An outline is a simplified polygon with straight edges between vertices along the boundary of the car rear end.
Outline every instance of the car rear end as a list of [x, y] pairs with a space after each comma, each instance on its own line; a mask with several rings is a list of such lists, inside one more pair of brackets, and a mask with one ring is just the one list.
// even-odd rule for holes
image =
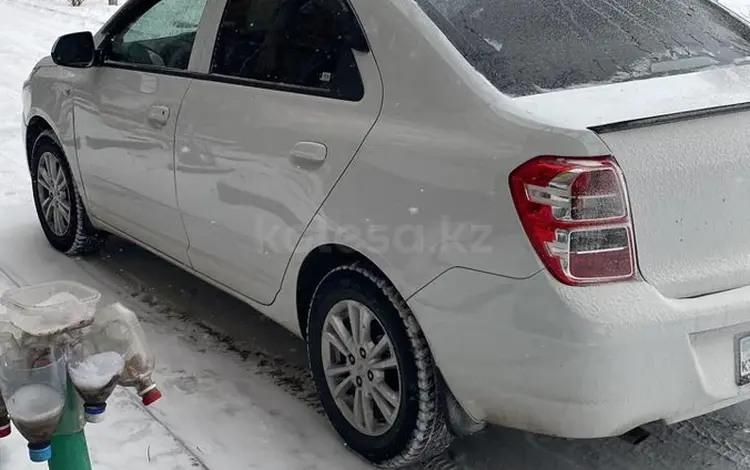
[[[478, 273], [455, 271], [434, 281], [409, 302], [416, 311], [442, 319], [442, 328], [451, 329], [446, 311], [460, 306], [475, 315], [456, 324], [482, 351], [454, 351], [455, 357], [441, 361], [451, 367], [470, 360], [484, 371], [480, 386], [470, 370], [447, 374], [453, 391], [475, 417], [528, 430], [570, 437], [600, 437], [620, 434], [652, 420], [679, 421], [750, 398], [750, 260], [750, 219], [745, 210], [750, 197], [750, 28], [734, 14], [710, 0], [617, 0], [610, 2], [521, 0], [448, 2], [441, 0], [418, 1], [468, 61], [541, 124], [591, 130], [609, 151], [599, 155], [533, 155], [508, 176], [508, 186], [522, 227], [544, 270], [528, 280], [489, 279]], [[455, 284], [470, 286], [463, 300], [441, 294]], [[501, 374], [486, 373], [500, 363]], [[480, 297], [477, 291], [499, 293]], [[502, 310], [500, 321], [491, 315]]]

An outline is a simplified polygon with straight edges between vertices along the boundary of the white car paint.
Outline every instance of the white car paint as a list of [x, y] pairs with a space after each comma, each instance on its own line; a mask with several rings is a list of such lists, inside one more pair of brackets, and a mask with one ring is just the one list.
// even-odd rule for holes
[[[360, 102], [351, 102], [249, 87], [242, 84], [194, 81], [185, 97], [177, 124], [176, 141], [176, 184], [185, 225], [190, 242], [190, 257], [194, 268], [223, 284], [264, 304], [272, 303], [282, 281], [287, 263], [299, 238], [349, 163], [377, 118], [382, 100], [382, 86], [372, 54], [357, 53], [358, 65], [365, 80], [365, 96]], [[322, 160], [308, 163], [291, 155], [296, 146], [322, 145]], [[200, 162], [186, 167], [182, 164], [194, 161]]]
[[[707, 70], [691, 74], [562, 91], [517, 98], [518, 102], [540, 119], [571, 123], [585, 128], [667, 115], [684, 114], [687, 118], [678, 120], [671, 119], [656, 125], [602, 132], [601, 137], [624, 171], [627, 179], [638, 245], [640, 270], [644, 278], [669, 298], [692, 297], [750, 285], [748, 221], [740, 215], [741, 207], [750, 196], [747, 176], [750, 163], [747, 158], [750, 141], [745, 130], [750, 122], [747, 104], [750, 100], [750, 65], [725, 69]], [[563, 104], [572, 102], [580, 104], [575, 109]], [[674, 240], [673, 244], [666, 245], [663, 240]]]
[[177, 203], [177, 196], [174, 185], [174, 119], [155, 128], [143, 111], [152, 106], [165, 106], [173, 111], [178, 109], [191, 81], [182, 77], [158, 76], [135, 71], [101, 67], [86, 76], [88, 84], [80, 90], [90, 90], [91, 94], [87, 96], [80, 92], [75, 110], [78, 146], [78, 163], [82, 173], [91, 212], [107, 224], [121, 227], [133, 236], [170, 257], [188, 264], [187, 252], [188, 240]]
[[[68, 70], [43, 61], [29, 80], [24, 125], [39, 117], [49, 123], [69, 157], [78, 159], [76, 175], [95, 225], [131, 239], [240, 298], [294, 332], [301, 333], [297, 302], [298, 275], [308, 255], [316, 246], [343, 242], [336, 230], [347, 227], [345, 243], [363, 253], [389, 278], [416, 315], [449, 388], [474, 419], [565, 437], [608, 437], [653, 420], [680, 420], [748, 398], [748, 391], [734, 383], [734, 340], [737, 333], [750, 331], [750, 296], [745, 259], [748, 248], [739, 235], [728, 234], [730, 222], [740, 225], [747, 189], [744, 178], [720, 189], [732, 192], [719, 204], [720, 182], [747, 169], [739, 129], [746, 118], [740, 113], [598, 135], [587, 126], [749, 101], [744, 70], [714, 71], [518, 98], [506, 97], [470, 65], [414, 2], [352, 0], [373, 52], [356, 57], [365, 81], [365, 98], [355, 105], [251, 88], [240, 97], [233, 86], [203, 79], [224, 0], [209, 3], [190, 63], [191, 78], [172, 79], [145, 72], [129, 74], [122, 86], [143, 93], [118, 97], [121, 109], [155, 94], [173, 108], [181, 90], [188, 91], [168, 124], [176, 129], [174, 199], [155, 185], [169, 183], [168, 152], [149, 156], [162, 159], [152, 182], [125, 176], [136, 167], [107, 154], [107, 166], [73, 130], [73, 95], [76, 111], [98, 101], [86, 97], [100, 69]], [[510, 172], [538, 154], [589, 158], [612, 153], [622, 166], [630, 194], [641, 276], [627, 282], [585, 287], [566, 287], [546, 274], [521, 225], [507, 184]], [[392, 238], [397, 227], [419, 227], [424, 234], [424, 246], [414, 250], [384, 248], [365, 235], [374, 224], [388, 227]], [[295, 166], [287, 155], [307, 135], [323, 137], [329, 153], [320, 167]], [[224, 177], [222, 171], [234, 173], [224, 181], [239, 188], [250, 183], [264, 201], [232, 205], [205, 185]], [[253, 230], [261, 214], [289, 233], [292, 244], [272, 255], [265, 251], [266, 236]], [[444, 237], [445, 219], [492, 229], [488, 232], [450, 230], [451, 240]], [[191, 155], [220, 171], [197, 173], [181, 164]], [[248, 114], [262, 109], [262, 127], [236, 116], [246, 99]], [[134, 122], [122, 121], [118, 137], [121, 147], [135, 149], [126, 140]], [[641, 106], [616, 107], [623, 103], [643, 103], [642, 94], [658, 97]], [[689, 98], [681, 102], [669, 89], [686, 88]], [[684, 233], [683, 246], [664, 241]], [[464, 247], [480, 243], [483, 249], [467, 253]], [[220, 112], [232, 116], [219, 129]], [[235, 154], [230, 165], [215, 158]], [[114, 120], [113, 112], [99, 110], [103, 118]], [[101, 179], [106, 179], [109, 193], [100, 192]], [[729, 160], [704, 157], [729, 153]], [[668, 178], [673, 166], [682, 170]]]

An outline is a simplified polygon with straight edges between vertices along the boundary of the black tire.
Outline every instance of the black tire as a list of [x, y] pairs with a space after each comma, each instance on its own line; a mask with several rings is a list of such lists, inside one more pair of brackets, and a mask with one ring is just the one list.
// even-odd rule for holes
[[[372, 270], [358, 263], [336, 268], [326, 275], [316, 288], [310, 308], [308, 320], [308, 355], [312, 372], [323, 407], [331, 424], [350, 448], [374, 464], [386, 468], [401, 468], [419, 463], [438, 455], [448, 448], [452, 440], [445, 418], [442, 393], [435, 364], [425, 338], [408, 306], [390, 283]], [[374, 314], [391, 340], [398, 363], [401, 382], [401, 404], [394, 423], [384, 434], [377, 436], [364, 435], [348, 421], [336, 404], [327, 382], [321, 357], [323, 332], [326, 316], [333, 306], [344, 300], [354, 300], [364, 305]]]
[[[93, 227], [82, 202], [80, 193], [74, 181], [68, 161], [55, 135], [50, 131], [44, 131], [37, 138], [33, 146], [30, 162], [30, 169], [32, 184], [32, 191], [37, 214], [44, 233], [50, 244], [57, 250], [71, 256], [95, 253], [101, 248], [106, 241], [106, 233], [98, 231]], [[56, 234], [44, 216], [40, 198], [40, 184], [38, 180], [38, 175], [41, 158], [46, 153], [50, 153], [57, 159], [66, 178], [67, 197], [70, 204], [70, 221], [64, 233]]]

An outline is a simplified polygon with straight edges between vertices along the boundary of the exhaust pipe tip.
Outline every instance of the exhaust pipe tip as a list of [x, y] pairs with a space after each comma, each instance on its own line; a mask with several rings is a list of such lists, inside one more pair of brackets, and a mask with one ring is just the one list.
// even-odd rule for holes
[[637, 427], [620, 436], [620, 438], [632, 445], [637, 445], [641, 443], [646, 440], [650, 436], [650, 432], [641, 427]]

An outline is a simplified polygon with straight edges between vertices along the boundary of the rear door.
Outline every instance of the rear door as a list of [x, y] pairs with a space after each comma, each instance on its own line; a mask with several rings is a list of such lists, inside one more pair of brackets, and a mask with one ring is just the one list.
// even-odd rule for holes
[[103, 65], [86, 70], [86, 84], [76, 95], [75, 124], [79, 147], [79, 162], [92, 215], [182, 263], [187, 263], [187, 238], [177, 205], [173, 167], [175, 126], [181, 103], [191, 81], [187, 76], [199, 26], [207, 0], [145, 0], [125, 9], [111, 22], [102, 45]]
[[190, 240], [189, 255], [196, 270], [260, 303], [271, 303], [280, 287], [285, 268], [303, 231], [358, 149], [377, 118], [382, 98], [380, 78], [372, 54], [353, 50], [345, 40], [344, 28], [360, 26], [345, 0], [229, 0], [219, 29], [209, 74], [195, 79], [185, 98], [177, 126], [177, 147], [176, 178], [179, 201]]

